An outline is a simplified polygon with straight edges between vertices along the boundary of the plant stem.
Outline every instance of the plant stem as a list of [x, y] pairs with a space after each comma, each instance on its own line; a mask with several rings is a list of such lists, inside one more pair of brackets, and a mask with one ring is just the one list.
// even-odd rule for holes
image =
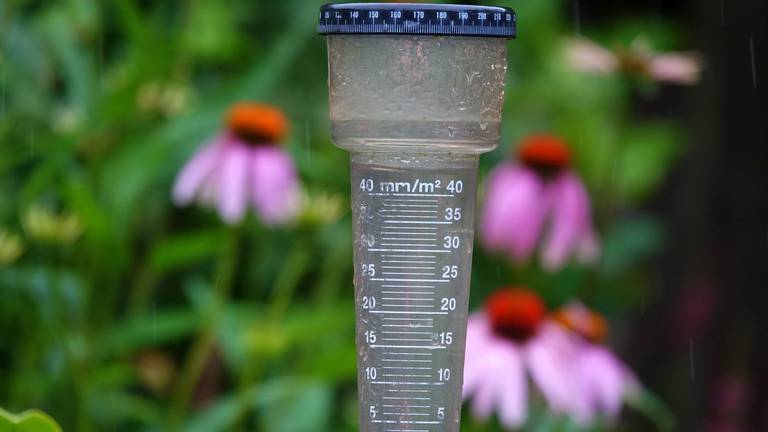
[[128, 316], [132, 316], [136, 315], [145, 309], [154, 292], [153, 288], [156, 281], [156, 277], [153, 271], [149, 267], [148, 263], [144, 262], [138, 272], [138, 275], [133, 285], [130, 290], [130, 295], [127, 308]]
[[[289, 308], [294, 294], [309, 261], [309, 249], [304, 242], [298, 240], [294, 245], [284, 262], [275, 280], [271, 305], [268, 311], [268, 321], [276, 325], [283, 317]], [[245, 367], [238, 385], [240, 394], [253, 391], [253, 384], [264, 370], [257, 358], [252, 360]], [[236, 430], [244, 430], [245, 412], [236, 421]]]
[[180, 429], [182, 423], [202, 372], [215, 344], [216, 331], [224, 309], [228, 301], [239, 256], [239, 244], [240, 232], [239, 228], [233, 228], [229, 233], [228, 239], [225, 243], [217, 265], [217, 275], [213, 293], [213, 303], [209, 312], [208, 321], [194, 342], [182, 370], [171, 402], [169, 418], [169, 430], [176, 431]]
[[269, 313], [269, 318], [273, 323], [279, 321], [288, 309], [293, 298], [293, 295], [303, 274], [309, 259], [309, 254], [307, 246], [304, 242], [299, 241], [295, 243], [292, 250], [283, 265], [275, 281], [272, 303]]

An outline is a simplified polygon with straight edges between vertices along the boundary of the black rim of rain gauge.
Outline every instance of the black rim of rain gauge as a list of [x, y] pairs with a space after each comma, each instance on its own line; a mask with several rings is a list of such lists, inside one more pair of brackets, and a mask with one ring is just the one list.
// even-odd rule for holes
[[324, 35], [339, 34], [403, 34], [426, 35], [451, 35], [516, 38], [516, 13], [509, 8], [486, 6], [404, 3], [341, 3], [339, 4], [327, 4], [321, 7], [317, 32]]

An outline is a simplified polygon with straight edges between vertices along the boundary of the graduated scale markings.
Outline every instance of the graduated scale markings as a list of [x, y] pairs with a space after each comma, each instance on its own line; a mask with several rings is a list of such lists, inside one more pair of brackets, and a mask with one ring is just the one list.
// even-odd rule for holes
[[474, 178], [466, 179], [460, 174], [437, 175], [433, 178], [391, 178], [392, 173], [378, 177], [374, 171], [352, 181], [357, 189], [358, 253], [365, 258], [357, 270], [363, 285], [357, 297], [362, 326], [357, 331], [365, 353], [359, 372], [362, 386], [371, 386], [363, 409], [371, 424], [393, 425], [392, 431], [433, 431], [445, 422], [449, 408], [439, 391], [456, 393], [455, 381], [461, 379], [447, 353], [461, 336], [462, 352], [464, 329], [456, 328], [456, 323], [463, 323], [466, 312], [466, 299], [456, 298], [465, 283], [472, 238], [472, 224], [463, 211], [465, 188], [474, 186]]
[[[498, 142], [498, 127], [489, 124], [499, 125], [506, 61], [506, 39], [516, 36], [516, 14], [509, 8], [464, 5], [356, 3], [323, 5], [319, 14], [318, 33], [329, 35], [329, 83], [334, 142], [351, 153], [356, 317], [356, 337], [361, 431], [458, 432], [461, 401], [461, 383], [464, 354], [476, 184], [477, 154], [492, 149]], [[411, 97], [393, 89], [406, 89], [413, 82]], [[454, 92], [442, 91], [453, 85]]]

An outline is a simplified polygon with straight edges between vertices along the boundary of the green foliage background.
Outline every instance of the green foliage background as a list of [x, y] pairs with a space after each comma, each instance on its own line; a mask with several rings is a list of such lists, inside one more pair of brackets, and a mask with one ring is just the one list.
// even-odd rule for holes
[[[2, 0], [0, 8], [0, 226], [22, 237], [23, 255], [0, 268], [0, 405], [15, 413], [34, 406], [51, 414], [67, 431], [172, 430], [197, 431], [254, 430], [277, 431], [356, 430], [355, 357], [347, 155], [329, 142], [324, 38], [315, 35], [317, 0], [131, 2]], [[513, 267], [506, 258], [476, 251], [471, 302], [478, 307], [489, 292], [506, 284], [525, 284], [542, 293], [553, 308], [576, 295], [617, 321], [636, 312], [642, 301], [657, 294], [648, 290], [653, 271], [647, 264], [663, 244], [664, 232], [654, 217], [641, 211], [683, 149], [681, 132], [672, 119], [635, 111], [635, 100], [655, 98], [656, 86], [628, 76], [597, 77], [571, 72], [562, 61], [562, 43], [574, 33], [559, 1], [497, 1], [519, 13], [519, 39], [510, 42], [510, 64], [501, 148], [482, 158], [482, 175], [508, 155], [522, 136], [534, 131], [554, 131], [572, 142], [578, 168], [591, 190], [605, 257], [595, 270], [571, 266], [556, 274], [542, 273], [535, 264]], [[269, 230], [253, 218], [238, 228], [225, 228], [212, 212], [196, 208], [178, 209], [169, 201], [172, 181], [190, 154], [219, 128], [225, 108], [242, 98], [267, 102], [283, 108], [293, 124], [288, 143], [310, 196], [325, 194], [341, 202], [342, 216], [329, 220], [308, 218], [296, 226]], [[645, 35], [657, 49], [673, 48], [678, 41], [674, 28], [657, 17], [636, 17], [581, 30], [608, 44]], [[531, 430], [572, 430], [576, 426], [546, 414], [538, 401], [529, 425]], [[41, 238], [25, 223], [31, 211], [42, 208], [53, 213], [53, 237]], [[56, 214], [73, 214], [82, 224], [81, 235], [58, 234]], [[475, 423], [465, 414], [466, 430], [496, 430], [497, 426]], [[646, 409], [659, 425], [666, 421], [659, 407]], [[625, 341], [616, 333], [617, 349]]]

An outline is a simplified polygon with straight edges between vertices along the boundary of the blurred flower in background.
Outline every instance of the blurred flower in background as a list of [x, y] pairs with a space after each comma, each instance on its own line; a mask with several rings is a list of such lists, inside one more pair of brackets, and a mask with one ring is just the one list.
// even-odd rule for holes
[[68, 244], [77, 240], [83, 232], [83, 225], [80, 219], [76, 214], [65, 211], [58, 213], [45, 206], [36, 204], [31, 206], [22, 217], [22, 223], [29, 236], [37, 240], [55, 243]]
[[228, 113], [226, 124], [227, 128], [192, 157], [177, 177], [173, 190], [173, 200], [180, 205], [186, 205], [196, 199], [203, 205], [215, 207], [223, 220], [230, 224], [239, 222], [244, 216], [249, 202], [265, 224], [272, 225], [288, 222], [295, 217], [300, 207], [301, 197], [299, 182], [294, 163], [290, 155], [278, 145], [287, 132], [288, 122], [282, 111], [272, 106], [251, 102], [243, 102], [233, 106]]
[[550, 271], [559, 270], [574, 253], [580, 261], [586, 263], [594, 262], [599, 257], [599, 246], [593, 228], [589, 197], [585, 187], [578, 175], [570, 168], [571, 153], [564, 141], [552, 135], [529, 135], [519, 146], [519, 163], [504, 161], [491, 172], [487, 181], [485, 204], [481, 214], [480, 235], [484, 245], [489, 249], [506, 252], [516, 261], [526, 261], [538, 243], [542, 242], [541, 258], [543, 266]]
[[0, 227], [0, 265], [4, 265], [12, 263], [23, 253], [24, 249], [23, 243], [20, 237], [16, 234], [4, 228]]
[[148, 349], [143, 352], [139, 353], [134, 360], [134, 367], [137, 378], [145, 387], [154, 393], [159, 394], [163, 394], [167, 392], [175, 377], [177, 368], [172, 358], [166, 353], [160, 350], [154, 349]]
[[344, 210], [343, 201], [339, 195], [331, 194], [324, 192], [314, 192], [316, 193], [305, 192], [302, 197], [301, 211], [297, 218], [299, 223], [305, 225], [313, 225], [320, 226], [330, 224], [336, 222], [342, 215]]
[[526, 370], [554, 413], [569, 416], [581, 426], [591, 425], [602, 419], [613, 420], [617, 418], [625, 401], [637, 394], [641, 388], [633, 374], [602, 342], [607, 331], [607, 324], [603, 317], [579, 303], [571, 303], [549, 315], [543, 302], [537, 294], [525, 288], [514, 287], [498, 290], [488, 298], [485, 311], [471, 315], [468, 323], [464, 384], [464, 398], [472, 398], [473, 415], [486, 420], [495, 410], [503, 426], [516, 429], [526, 423], [529, 395]]
[[575, 380], [575, 395], [572, 414], [579, 423], [590, 424], [599, 416], [606, 416], [610, 419], [615, 419], [619, 414], [624, 401], [638, 389], [638, 384], [631, 371], [605, 346], [601, 344], [607, 334], [607, 322], [602, 316], [577, 302], [573, 302], [555, 312], [552, 318], [577, 336], [573, 340], [575, 344], [574, 357], [570, 364], [575, 370], [572, 376]]
[[710, 398], [706, 432], [742, 432], [751, 430], [748, 426], [749, 411], [748, 407], [752, 405], [754, 394], [753, 384], [738, 373], [731, 372], [717, 378], [714, 383]]
[[188, 87], [177, 83], [156, 81], [151, 81], [142, 85], [137, 94], [136, 102], [138, 107], [145, 112], [155, 113], [167, 117], [173, 117], [183, 112], [188, 107], [193, 98], [192, 90]]
[[565, 413], [572, 404], [572, 389], [568, 386], [570, 353], [573, 345], [571, 337], [562, 327], [547, 319], [545, 305], [539, 296], [526, 288], [512, 287], [498, 290], [488, 298], [485, 311], [472, 314], [468, 322], [464, 376], [464, 398], [472, 398], [473, 415], [481, 419], [487, 419], [495, 410], [505, 427], [513, 428], [521, 426], [527, 418], [529, 393], [527, 378], [528, 373], [537, 387], [544, 396], [553, 412]]
[[689, 85], [696, 84], [700, 78], [701, 69], [699, 60], [695, 54], [682, 52], [654, 53], [647, 42], [641, 38], [636, 38], [629, 47], [620, 46], [613, 50], [604, 47], [586, 38], [574, 38], [567, 41], [565, 51], [566, 62], [575, 70], [605, 75], [620, 72], [643, 75], [658, 81]]

